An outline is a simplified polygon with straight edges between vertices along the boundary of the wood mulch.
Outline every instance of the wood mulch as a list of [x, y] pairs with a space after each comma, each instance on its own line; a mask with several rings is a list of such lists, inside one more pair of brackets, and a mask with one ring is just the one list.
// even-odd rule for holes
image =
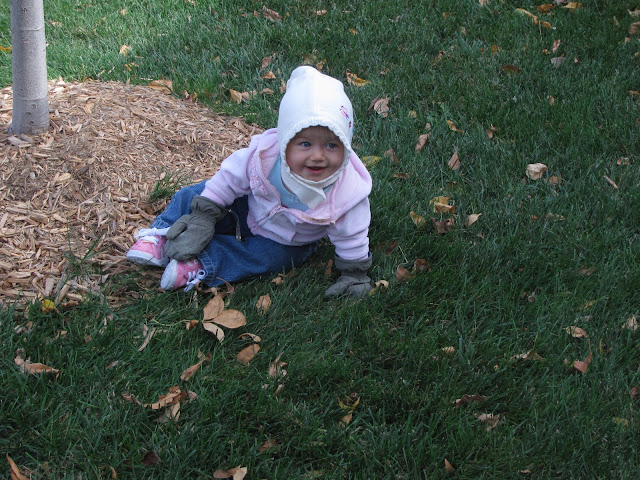
[[[77, 304], [89, 292], [98, 292], [107, 278], [141, 268], [126, 261], [125, 254], [137, 229], [148, 227], [154, 218], [166, 205], [167, 199], [149, 202], [156, 185], [184, 178], [183, 184], [194, 183], [211, 176], [224, 158], [237, 149], [248, 145], [250, 137], [262, 130], [237, 118], [219, 115], [198, 103], [177, 98], [160, 89], [112, 82], [67, 83], [60, 79], [49, 83], [49, 95], [51, 126], [46, 134], [34, 136], [8, 134], [12, 108], [12, 88], [0, 89], [0, 304], [16, 303], [20, 307], [35, 299], [50, 298], [57, 304]], [[116, 295], [107, 299], [114, 304], [124, 300]]]

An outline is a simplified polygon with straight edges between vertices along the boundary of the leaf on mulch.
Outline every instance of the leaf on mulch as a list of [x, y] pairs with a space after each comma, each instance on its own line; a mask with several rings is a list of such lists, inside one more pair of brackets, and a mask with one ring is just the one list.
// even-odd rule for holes
[[59, 370], [41, 363], [37, 363], [31, 362], [28, 358], [24, 358], [26, 354], [24, 349], [21, 348], [16, 351], [16, 356], [14, 362], [19, 368], [22, 373], [34, 375], [45, 374], [54, 374], [57, 379], [60, 373]]

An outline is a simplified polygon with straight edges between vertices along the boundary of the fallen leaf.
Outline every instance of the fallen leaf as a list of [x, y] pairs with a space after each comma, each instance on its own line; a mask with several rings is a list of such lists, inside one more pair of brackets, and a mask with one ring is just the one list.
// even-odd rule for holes
[[592, 351], [590, 350], [588, 355], [586, 359], [583, 361], [574, 361], [572, 366], [571, 369], [572, 372], [577, 372], [583, 374], [585, 374], [591, 362], [592, 356]]
[[278, 12], [268, 8], [264, 5], [262, 8], [262, 13], [263, 17], [275, 22], [276, 21], [280, 22], [282, 19], [281, 15]]
[[459, 398], [454, 401], [455, 406], [465, 406], [473, 402], [481, 403], [487, 400], [489, 397], [482, 395], [478, 394], [470, 395], [466, 394]]
[[467, 217], [465, 221], [465, 226], [468, 227], [469, 227], [475, 223], [479, 218], [482, 214], [480, 213], [478, 214], [472, 214], [468, 216]]
[[266, 451], [276, 449], [280, 446], [279, 445], [275, 440], [268, 438], [267, 439], [259, 449], [258, 449], [261, 453]]
[[555, 53], [561, 44], [561, 40], [557, 39], [559, 40], [554, 40], [552, 48], [552, 52]]
[[178, 387], [174, 386], [169, 388], [169, 392], [166, 394], [159, 397], [158, 401], [150, 404], [144, 404], [143, 407], [149, 407], [153, 410], [158, 410], [167, 406], [177, 403], [182, 399], [186, 398], [187, 394]]
[[449, 347], [444, 347], [440, 349], [440, 352], [445, 355], [453, 355], [455, 352], [455, 347], [453, 346], [447, 346]]
[[559, 176], [552, 176], [547, 179], [548, 178], [546, 178], [543, 180], [551, 185], [559, 185], [561, 182], [561, 177]]
[[348, 85], [349, 84], [357, 87], [361, 87], [369, 83], [371, 83], [367, 80], [365, 80], [352, 73], [348, 71], [346, 73]]
[[508, 73], [512, 73], [517, 74], [521, 73], [521, 70], [515, 66], [511, 64], [507, 65], [505, 65], [500, 67], [501, 70], [506, 72]]
[[424, 133], [426, 134], [421, 134], [418, 138], [418, 140], [415, 147], [415, 151], [421, 151], [424, 147], [428, 141], [431, 135], [430, 133]]
[[0, 51], [2, 51], [6, 53], [10, 53], [12, 52], [12, 48], [11, 46], [7, 47], [0, 46]]
[[123, 393], [121, 394], [122, 398], [123, 398], [130, 403], [134, 403], [140, 406], [144, 406], [143, 405], [133, 394], [125, 393]]
[[637, 17], [640, 16], [640, 9], [636, 9], [634, 10], [627, 10], [629, 15], [633, 17]]
[[143, 344], [139, 347], [138, 351], [141, 352], [147, 347], [151, 339], [154, 335], [156, 331], [155, 327], [152, 327], [150, 330], [145, 324], [143, 328], [143, 333], [146, 332], [145, 337]]
[[458, 152], [456, 150], [451, 157], [448, 162], [448, 166], [453, 170], [458, 170], [460, 167], [460, 161]]
[[119, 52], [121, 55], [126, 56], [129, 52], [132, 46], [122, 45]]
[[388, 97], [384, 98], [380, 98], [376, 97], [376, 98], [372, 103], [369, 110], [372, 110], [379, 115], [384, 118], [388, 117], [389, 113], [389, 108], [388, 104], [390, 99]]
[[217, 337], [218, 341], [222, 342], [224, 339], [224, 335], [225, 337], [224, 331], [217, 325], [211, 322], [202, 322], [202, 325], [205, 330], [211, 333]]
[[213, 477], [216, 479], [220, 479], [231, 478], [234, 480], [243, 480], [248, 472], [248, 468], [239, 466], [228, 470], [218, 470], [214, 472]]
[[563, 54], [563, 56], [551, 58], [551, 60], [550, 60], [553, 66], [558, 67], [562, 65], [566, 60], [566, 58]]
[[567, 4], [562, 7], [563, 8], [569, 9], [572, 10], [576, 10], [580, 8], [581, 8], [581, 3], [577, 2], [568, 2]]
[[54, 302], [48, 299], [44, 299], [41, 305], [41, 309], [42, 313], [51, 313], [52, 311], [56, 310], [56, 307]]
[[398, 172], [393, 175], [393, 178], [404, 179], [408, 179], [410, 175], [408, 173]]
[[163, 411], [163, 414], [156, 419], [156, 423], [166, 424], [171, 421], [178, 422], [180, 415], [180, 408], [181, 406], [179, 402], [171, 405]]
[[615, 188], [613, 189], [619, 189], [618, 185], [610, 178], [609, 177], [605, 175], [604, 177], [607, 182], [612, 186]]
[[446, 122], [451, 130], [458, 133], [462, 133], [465, 131], [458, 128], [453, 121], [449, 120], [446, 120]]
[[181, 373], [180, 379], [184, 381], [188, 381], [198, 370], [202, 364], [206, 361], [210, 361], [212, 357], [211, 353], [209, 355], [204, 358], [203, 358], [197, 363], [189, 367]]
[[633, 331], [634, 331], [638, 329], [638, 323], [637, 319], [635, 315], [633, 315], [633, 316], [626, 320], [622, 327], [623, 329], [627, 329]]
[[10, 467], [11, 480], [29, 480], [28, 477], [24, 476], [21, 472], [19, 468], [15, 463], [9, 456], [7, 453], [6, 458]]
[[260, 346], [257, 344], [253, 344], [246, 347], [239, 352], [236, 358], [237, 361], [244, 365], [246, 365], [253, 359], [260, 349]]
[[[447, 473], [451, 473], [455, 472], [455, 470], [451, 463], [445, 458], [444, 461], [445, 470]], [[482, 3], [480, 4], [483, 5]], [[482, 0], [480, 1], [482, 2]]]
[[258, 309], [260, 315], [261, 315], [267, 312], [267, 311], [270, 307], [272, 303], [270, 296], [268, 294], [260, 296], [256, 304], [256, 308]]
[[275, 74], [271, 71], [269, 71], [261, 76], [261, 79], [269, 80], [276, 79], [276, 78]]
[[637, 35], [640, 31], [640, 22], [636, 22], [632, 23], [629, 29], [629, 33], [632, 35]]
[[256, 343], [260, 343], [262, 339], [261, 338], [260, 336], [251, 333], [245, 332], [246, 333], [242, 333], [239, 337], [241, 339], [250, 339], [254, 342]]
[[108, 364], [105, 368], [105, 370], [108, 370], [117, 366], [119, 362], [119, 361], [116, 360]]
[[361, 159], [367, 168], [370, 168], [374, 166], [381, 160], [382, 160], [382, 157], [376, 156], [366, 156]]
[[527, 177], [532, 180], [536, 180], [542, 178], [547, 170], [547, 166], [541, 163], [531, 164], [527, 165], [526, 173]]
[[147, 466], [153, 466], [161, 462], [160, 458], [159, 457], [156, 453], [155, 451], [150, 451], [146, 453], [145, 454], [142, 459], [142, 463]]
[[640, 393], [640, 388], [639, 386], [635, 386], [630, 389], [629, 394], [632, 399], [635, 399]]
[[243, 102], [244, 98], [242, 93], [233, 89], [229, 89], [230, 99], [234, 102], [239, 104]]
[[628, 421], [630, 420], [618, 417], [613, 417], [612, 420], [616, 425], [623, 427], [628, 427], [630, 422]]
[[431, 220], [433, 226], [437, 234], [444, 234], [449, 233], [455, 223], [454, 218], [449, 218], [444, 220], [438, 221], [432, 217]]
[[390, 150], [385, 151], [383, 155], [386, 157], [390, 158], [392, 162], [396, 164], [399, 163], [399, 159], [397, 155], [395, 153], [393, 149], [388, 149]]
[[16, 357], [14, 358], [14, 362], [19, 368], [22, 373], [34, 375], [53, 373], [57, 379], [60, 373], [58, 369], [56, 369], [41, 363], [32, 363], [29, 359], [25, 359], [25, 350], [21, 348], [16, 351]]
[[421, 216], [415, 212], [411, 211], [410, 216], [415, 225], [419, 228], [424, 228], [426, 224], [426, 220]]
[[515, 360], [516, 360], [520, 359], [534, 361], [539, 361], [543, 360], [543, 357], [542, 357], [532, 349], [528, 352], [520, 354], [515, 355], [510, 359]]
[[489, 139], [492, 139], [494, 135], [497, 130], [493, 125], [490, 125], [490, 128], [486, 130], [486, 134]]
[[396, 270], [396, 281], [398, 282], [402, 282], [410, 280], [414, 278], [415, 274], [404, 267], [400, 266], [398, 266]]
[[224, 301], [220, 295], [215, 295], [212, 299], [208, 301], [204, 308], [203, 315], [203, 320], [210, 320], [216, 317], [222, 313], [224, 309]]
[[225, 310], [211, 320], [211, 321], [227, 328], [234, 329], [246, 325], [246, 318], [242, 312], [232, 309], [228, 309], [230, 310]]
[[555, 8], [556, 7], [552, 4], [543, 4], [536, 7], [539, 13], [544, 14], [549, 12]]
[[171, 95], [173, 91], [173, 86], [171, 80], [163, 79], [157, 80], [152, 80], [147, 86], [152, 89], [160, 91], [166, 94]]
[[575, 338], [586, 338], [588, 337], [587, 332], [583, 329], [579, 327], [575, 326], [569, 326], [564, 329], [568, 334]]
[[282, 352], [274, 361], [270, 363], [268, 371], [268, 377], [282, 377], [286, 376], [287, 372], [283, 368], [288, 364], [280, 360], [283, 354]]
[[387, 290], [389, 286], [389, 282], [385, 280], [375, 281], [374, 287], [373, 289], [369, 291], [368, 295], [373, 295], [379, 291], [383, 291]]
[[185, 324], [185, 328], [188, 330], [190, 330], [196, 327], [199, 323], [199, 321], [197, 320], [187, 320]]
[[500, 414], [476, 414], [476, 418], [480, 421], [486, 424], [485, 431], [489, 431], [501, 424], [504, 420], [504, 417]]
[[269, 66], [271, 62], [274, 57], [272, 56], [262, 57], [261, 68], [259, 69], [263, 70]]

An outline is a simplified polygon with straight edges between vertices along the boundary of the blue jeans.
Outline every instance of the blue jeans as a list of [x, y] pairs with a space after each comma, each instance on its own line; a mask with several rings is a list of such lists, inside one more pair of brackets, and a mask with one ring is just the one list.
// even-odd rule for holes
[[[316, 243], [300, 246], [292, 246], [284, 245], [261, 236], [252, 234], [247, 224], [248, 205], [246, 197], [239, 197], [227, 208], [230, 212], [216, 224], [214, 236], [203, 252], [197, 255], [207, 274], [203, 282], [209, 286], [218, 286], [224, 284], [223, 280], [232, 283], [254, 276], [279, 273], [288, 270], [305, 262], [316, 248]], [[152, 223], [151, 228], [168, 228], [183, 215], [190, 213], [190, 206], [192, 199], [203, 192], [206, 180], [198, 184], [182, 188], [173, 196], [166, 208]], [[238, 227], [241, 240], [237, 240]]]

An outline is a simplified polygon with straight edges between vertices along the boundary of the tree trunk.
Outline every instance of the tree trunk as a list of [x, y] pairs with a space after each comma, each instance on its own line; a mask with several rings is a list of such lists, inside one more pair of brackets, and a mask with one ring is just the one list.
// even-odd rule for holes
[[13, 101], [13, 113], [10, 131], [14, 133], [36, 134], [46, 131], [49, 126], [49, 113], [47, 79], [46, 52], [43, 0], [11, 0], [10, 6], [11, 16]]

